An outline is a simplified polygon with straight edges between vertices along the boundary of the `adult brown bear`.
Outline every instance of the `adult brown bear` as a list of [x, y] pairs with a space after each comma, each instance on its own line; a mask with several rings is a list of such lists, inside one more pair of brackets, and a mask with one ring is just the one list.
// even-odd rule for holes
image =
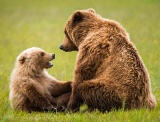
[[61, 49], [67, 52], [72, 51], [78, 51], [77, 59], [76, 64], [74, 75], [74, 79], [72, 93], [67, 107], [69, 111], [76, 111], [79, 109], [80, 105], [84, 103], [87, 104], [89, 110], [97, 109], [103, 112], [124, 107], [124, 109], [138, 109], [143, 107], [151, 109], [156, 107], [156, 101], [151, 91], [151, 88], [149, 75], [141, 58], [132, 42], [131, 42], [127, 32], [118, 22], [111, 20], [103, 18], [95, 13], [94, 9], [90, 9], [86, 10], [79, 10], [73, 13], [66, 24], [64, 32], [65, 32], [65, 38], [60, 48]]

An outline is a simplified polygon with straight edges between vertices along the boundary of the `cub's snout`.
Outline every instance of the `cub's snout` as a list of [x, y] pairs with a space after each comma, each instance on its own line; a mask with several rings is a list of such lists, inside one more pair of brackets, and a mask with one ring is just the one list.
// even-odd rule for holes
[[55, 59], [55, 54], [52, 54], [52, 59]]

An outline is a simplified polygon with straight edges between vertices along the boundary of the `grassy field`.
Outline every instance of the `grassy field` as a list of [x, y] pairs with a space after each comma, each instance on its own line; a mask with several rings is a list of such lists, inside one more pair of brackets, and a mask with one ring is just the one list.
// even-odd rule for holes
[[[158, 0], [110, 0], [96, 0], [98, 1], [90, 0], [69, 0], [65, 2], [61, 0], [0, 0], [0, 121], [8, 122], [40, 122], [44, 121], [67, 122], [107, 122], [111, 121], [112, 122], [116, 121], [121, 122], [160, 122], [160, 46], [160, 1]], [[11, 109], [8, 97], [9, 91], [10, 74], [13, 68], [16, 57], [22, 51], [30, 47], [36, 46], [44, 49], [49, 52], [52, 52], [56, 54], [56, 58], [53, 62], [55, 66], [47, 71], [58, 79], [66, 81], [73, 79], [73, 74], [76, 56], [76, 52], [66, 53], [60, 50], [59, 47], [64, 37], [64, 27], [68, 18], [72, 12], [78, 9], [86, 9], [88, 8], [93, 8], [101, 15], [106, 18], [117, 20], [124, 26], [130, 35], [131, 39], [136, 46], [150, 74], [152, 89], [153, 92], [156, 97], [158, 105], [156, 109], [151, 111], [143, 109], [139, 110], [126, 111], [120, 110], [102, 114], [97, 111], [92, 113], [83, 113], [81, 112], [72, 114], [56, 113], [37, 113], [35, 112], [31, 114], [23, 112], [18, 112]]]

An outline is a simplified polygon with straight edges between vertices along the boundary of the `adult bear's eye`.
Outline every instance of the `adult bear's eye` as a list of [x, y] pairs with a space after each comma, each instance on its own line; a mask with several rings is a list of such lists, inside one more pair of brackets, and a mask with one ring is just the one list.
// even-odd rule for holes
[[70, 38], [66, 30], [64, 32], [66, 36], [66, 37], [70, 39]]
[[68, 37], [68, 34], [66, 30], [64, 32], [67, 37]]
[[44, 56], [44, 52], [41, 52], [41, 56]]
[[65, 35], [67, 33], [65, 28], [64, 31]]

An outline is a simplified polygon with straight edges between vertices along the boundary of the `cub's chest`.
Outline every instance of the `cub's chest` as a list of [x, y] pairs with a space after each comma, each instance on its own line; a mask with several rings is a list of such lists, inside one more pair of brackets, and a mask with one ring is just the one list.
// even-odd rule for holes
[[51, 85], [51, 81], [49, 80], [45, 77], [41, 77], [37, 78], [38, 83], [43, 89], [48, 90], [50, 89]]

